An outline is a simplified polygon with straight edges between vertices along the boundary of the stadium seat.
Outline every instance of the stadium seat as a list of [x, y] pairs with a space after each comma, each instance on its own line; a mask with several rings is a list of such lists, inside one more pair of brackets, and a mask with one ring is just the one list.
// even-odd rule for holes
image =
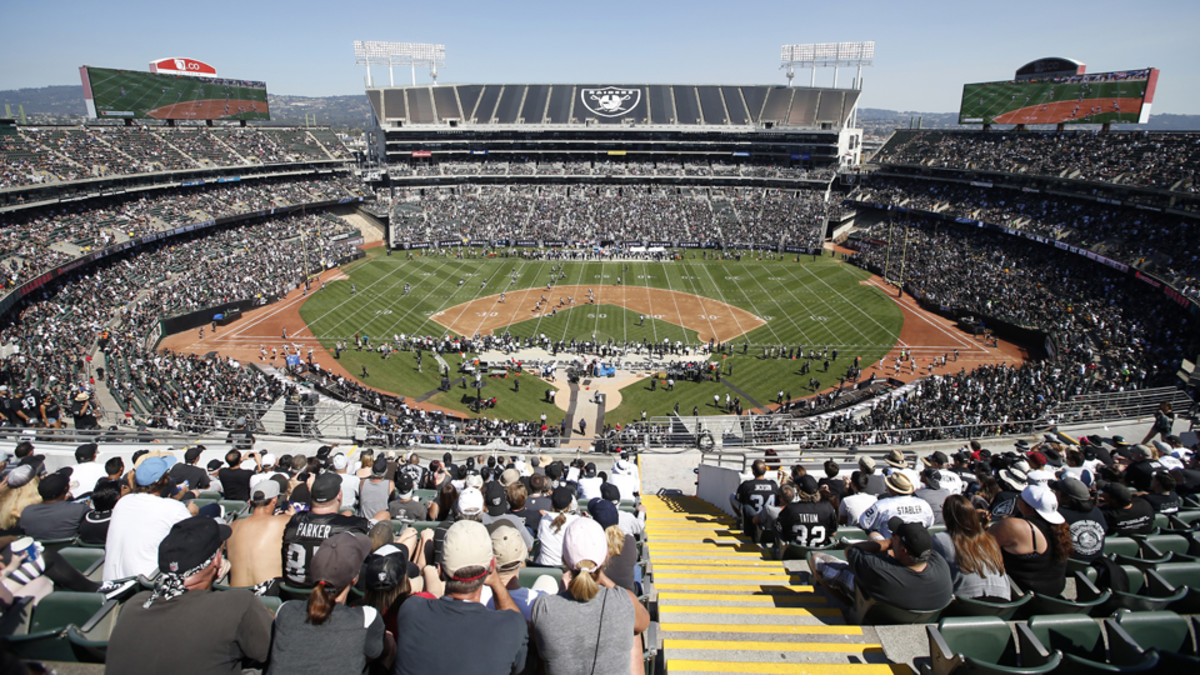
[[291, 585], [281, 581], [279, 585], [280, 587], [280, 596], [284, 601], [293, 599], [306, 601], [312, 592], [312, 588], [304, 588]]
[[943, 619], [939, 624], [926, 626], [933, 675], [965, 674], [1031, 674], [1052, 672], [1060, 663], [1062, 655], [1043, 646], [1024, 624], [1018, 623], [1011, 628], [1001, 619], [994, 617], [960, 617]]
[[221, 506], [225, 515], [226, 520], [232, 520], [238, 515], [247, 511], [249, 506], [247, 502], [236, 500], [221, 499], [218, 502]]
[[61, 548], [59, 552], [69, 564], [85, 576], [94, 581], [100, 581], [102, 569], [105, 557], [105, 552], [103, 548], [86, 548], [75, 546]]
[[440, 521], [414, 521], [408, 524], [408, 526], [412, 527], [419, 532], [428, 529], [435, 529], [440, 523]]
[[835, 541], [825, 546], [816, 547], [802, 546], [793, 543], [789, 543], [781, 547], [777, 541], [773, 549], [773, 558], [781, 560], [806, 560], [810, 552], [823, 551], [828, 551], [837, 549], [841, 546], [840, 542]]
[[955, 596], [944, 614], [951, 617], [974, 616], [994, 616], [1006, 620], [1011, 619], [1026, 604], [1032, 599], [1032, 594], [1022, 594], [1019, 588], [1010, 581], [1011, 593], [1011, 600], [1004, 602], [994, 602], [978, 599]]
[[41, 540], [38, 541], [46, 551], [59, 551], [65, 547], [73, 545], [75, 541], [75, 537], [67, 537], [69, 538], [64, 538]]
[[1103, 546], [1103, 555], [1109, 556], [1120, 555], [1124, 555], [1130, 557], [1138, 557], [1142, 551], [1138, 541], [1131, 537], [1121, 537], [1111, 536], [1105, 538]]
[[107, 600], [102, 594], [89, 592], [55, 591], [41, 600], [30, 612], [29, 622], [24, 633], [6, 636], [7, 646], [21, 659], [75, 662], [76, 658], [71, 642], [65, 637], [69, 626], [87, 627], [93, 632], [105, 622], [111, 631], [112, 618], [108, 617], [118, 605], [117, 600]]
[[1092, 616], [1099, 615], [1111, 597], [1111, 591], [1105, 589], [1098, 592], [1096, 596], [1088, 600], [1071, 600], [1063, 598], [1040, 594], [1033, 592], [1029, 593], [1030, 600], [1018, 609], [1018, 616], [1023, 617], [1045, 614], [1080, 614]]
[[657, 656], [661, 650], [661, 631], [659, 622], [652, 620], [642, 635], [643, 645], [643, 658], [645, 675], [655, 675], [659, 670], [657, 667]]
[[911, 610], [899, 607], [873, 598], [869, 598], [863, 595], [860, 587], [856, 586], [854, 596], [851, 621], [856, 624], [869, 625], [913, 624], [929, 623], [935, 621], [950, 603], [932, 610]]
[[1071, 615], [1038, 615], [1030, 618], [1027, 625], [1032, 633], [1047, 649], [1061, 651], [1063, 655], [1062, 671], [1067, 672], [1090, 673], [1127, 673], [1146, 672], [1154, 669], [1159, 661], [1157, 653], [1143, 651], [1129, 640], [1124, 631], [1106, 631], [1106, 623], [1085, 616]]
[[[1137, 567], [1130, 565], [1120, 565], [1128, 581], [1129, 591], [1110, 589], [1111, 597], [1099, 609], [1100, 614], [1108, 614], [1119, 609], [1125, 609], [1139, 612], [1161, 610], [1185, 598], [1188, 590], [1183, 588], [1166, 595], [1153, 595], [1166, 589], [1161, 587], [1152, 589], [1147, 585], [1144, 573]], [[1076, 581], [1076, 592], [1078, 599], [1085, 602], [1097, 600], [1101, 592], [1094, 583], [1094, 569], [1084, 573], [1076, 572], [1074, 576]]]
[[1184, 598], [1170, 604], [1167, 609], [1184, 614], [1200, 613], [1200, 563], [1168, 563], [1147, 572], [1147, 583], [1153, 595], [1160, 596], [1171, 596], [1181, 589], [1186, 591]]
[[196, 493], [196, 499], [201, 499], [217, 501], [222, 499], [223, 495], [219, 492], [215, 491], [200, 491]]
[[414, 497], [420, 501], [426, 503], [436, 500], [437, 494], [437, 490], [425, 489], [414, 489]]
[[1171, 528], [1178, 530], [1193, 531], [1200, 520], [1200, 509], [1195, 509], [1191, 510], [1182, 510], [1170, 516]]
[[1148, 612], [1119, 612], [1114, 619], [1107, 619], [1125, 631], [1134, 644], [1145, 651], [1154, 650], [1159, 654], [1162, 672], [1171, 672], [1174, 667], [1183, 666], [1187, 669], [1178, 672], [1195, 672], [1200, 663], [1195, 644], [1188, 620], [1173, 612], [1165, 611], [1152, 611]]
[[1145, 558], [1165, 557], [1171, 553], [1177, 553], [1184, 554], [1188, 553], [1190, 541], [1187, 537], [1174, 534], [1157, 534], [1138, 537], [1141, 547], [1141, 556]]
[[561, 585], [563, 574], [563, 570], [559, 567], [522, 567], [518, 574], [518, 580], [520, 585], [524, 588], [531, 588], [539, 576], [548, 575], [554, 578], [557, 583]]
[[267, 610], [273, 615], [275, 615], [283, 601], [282, 598], [274, 596], [258, 596], [258, 598]]

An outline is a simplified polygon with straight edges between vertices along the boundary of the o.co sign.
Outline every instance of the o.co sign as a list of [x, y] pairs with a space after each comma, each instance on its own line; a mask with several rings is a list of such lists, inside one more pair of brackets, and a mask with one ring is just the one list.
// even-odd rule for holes
[[216, 77], [217, 73], [216, 69], [208, 64], [194, 59], [178, 57], [161, 58], [150, 63], [151, 72], [166, 74], [211, 77]]

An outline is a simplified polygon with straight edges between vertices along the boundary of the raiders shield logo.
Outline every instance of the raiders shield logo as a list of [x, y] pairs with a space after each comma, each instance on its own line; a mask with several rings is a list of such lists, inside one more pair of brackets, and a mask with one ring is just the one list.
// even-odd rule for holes
[[583, 104], [590, 112], [603, 117], [619, 117], [629, 113], [639, 104], [642, 93], [640, 89], [608, 86], [603, 88], [593, 89], [585, 88], [580, 91]]

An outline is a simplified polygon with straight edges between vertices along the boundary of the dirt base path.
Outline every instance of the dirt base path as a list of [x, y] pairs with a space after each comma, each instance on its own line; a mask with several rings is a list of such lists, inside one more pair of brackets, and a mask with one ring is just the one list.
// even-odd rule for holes
[[521, 321], [549, 316], [556, 310], [563, 311], [589, 306], [589, 289], [595, 293], [595, 305], [609, 304], [619, 306], [633, 312], [669, 322], [697, 332], [700, 342], [725, 342], [765, 325], [765, 321], [752, 313], [711, 298], [675, 291], [636, 286], [610, 285], [571, 285], [504, 292], [504, 303], [500, 301], [500, 294], [480, 298], [448, 308], [434, 314], [431, 318], [451, 331], [461, 335], [490, 334], [495, 330]]

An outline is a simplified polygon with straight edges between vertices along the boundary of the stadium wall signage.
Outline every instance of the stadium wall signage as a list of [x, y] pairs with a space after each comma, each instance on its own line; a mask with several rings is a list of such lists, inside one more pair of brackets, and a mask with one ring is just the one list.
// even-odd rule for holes
[[635, 109], [640, 101], [642, 93], [640, 89], [609, 86], [601, 88], [581, 88], [581, 100], [587, 110], [599, 116], [606, 117], [618, 117], [623, 116]]

